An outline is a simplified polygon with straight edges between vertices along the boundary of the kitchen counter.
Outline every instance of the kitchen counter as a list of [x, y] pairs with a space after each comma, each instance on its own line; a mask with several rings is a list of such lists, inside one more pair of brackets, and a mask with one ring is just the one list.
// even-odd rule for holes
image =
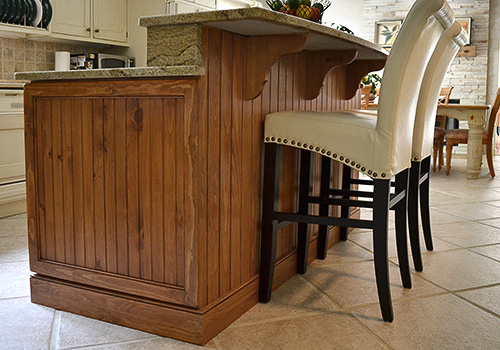
[[16, 79], [35, 81], [38, 80], [62, 80], [85, 79], [118, 78], [149, 77], [175, 77], [198, 76], [206, 74], [203, 66], [183, 65], [181, 66], [142, 67], [130, 68], [104, 69], [81, 70], [25, 72], [15, 74]]
[[27, 84], [28, 82], [29, 81], [9, 80], [0, 80], [0, 89], [11, 88], [17, 88], [15, 89], [23, 88], [26, 82]]
[[[327, 111], [360, 108], [359, 82], [366, 73], [384, 68], [387, 53], [379, 47], [354, 36], [301, 19], [261, 9], [241, 9], [143, 18], [140, 23], [148, 27], [148, 68], [62, 72], [23, 73], [15, 77], [32, 80], [25, 88], [26, 162], [30, 267], [34, 274], [31, 279], [31, 298], [34, 303], [198, 344], [204, 344], [256, 304], [258, 300], [263, 126], [266, 115], [277, 111], [296, 110]], [[278, 231], [277, 258], [274, 282], [275, 289], [295, 275], [297, 270], [296, 225], [290, 225]], [[280, 207], [287, 212], [296, 210], [298, 182], [297, 165], [300, 152], [292, 147], [283, 150]], [[316, 235], [313, 227], [309, 253], [311, 260], [317, 255]], [[339, 227], [330, 227], [329, 246], [339, 240]], [[313, 195], [318, 195], [320, 174], [314, 169]], [[341, 182], [340, 166], [333, 164], [332, 181]], [[353, 208], [351, 216], [358, 217], [360, 212]], [[314, 165], [321, 162], [320, 156], [314, 156]]]

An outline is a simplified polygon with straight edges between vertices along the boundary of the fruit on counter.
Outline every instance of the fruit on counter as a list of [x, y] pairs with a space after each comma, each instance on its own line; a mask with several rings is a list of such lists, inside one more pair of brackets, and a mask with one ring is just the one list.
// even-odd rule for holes
[[283, 7], [283, 4], [281, 0], [266, 0], [266, 2], [271, 9], [276, 11], [280, 11], [281, 7]]
[[305, 6], [311, 7], [311, 1], [309, 0], [302, 0], [301, 3], [303, 5], [307, 5]]
[[312, 5], [312, 8], [316, 8], [322, 13], [324, 11], [324, 7], [323, 4], [319, 3], [316, 3]]
[[285, 3], [285, 5], [288, 5], [292, 10], [296, 10], [300, 7], [301, 3], [301, 0], [287, 0]]
[[311, 12], [310, 19], [317, 22], [320, 21], [321, 17], [321, 12], [318, 8], [314, 7], [311, 7]]
[[295, 11], [291, 9], [288, 5], [286, 5], [282, 6], [279, 10], [279, 12], [280, 12], [291, 15], [295, 15]]
[[311, 17], [311, 8], [308, 6], [303, 4], [301, 5], [300, 5], [296, 11], [296, 15], [299, 17], [306, 19], [310, 19]]

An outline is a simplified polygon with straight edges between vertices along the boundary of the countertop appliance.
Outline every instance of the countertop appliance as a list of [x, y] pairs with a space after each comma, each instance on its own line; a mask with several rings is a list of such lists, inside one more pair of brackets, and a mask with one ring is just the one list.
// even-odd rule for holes
[[70, 70], [87, 69], [93, 69], [116, 68], [124, 68], [135, 67], [135, 59], [126, 56], [109, 54], [99, 53], [87, 53], [83, 54], [72, 54], [70, 57]]
[[7, 85], [0, 84], [0, 217], [3, 217], [25, 212], [26, 208], [25, 162], [24, 143], [24, 121], [23, 92], [22, 83], [20, 87], [3, 87]]

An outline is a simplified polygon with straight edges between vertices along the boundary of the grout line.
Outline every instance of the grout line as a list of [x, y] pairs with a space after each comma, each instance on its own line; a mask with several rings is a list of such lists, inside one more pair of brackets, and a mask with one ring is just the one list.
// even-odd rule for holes
[[124, 341], [119, 342], [105, 343], [97, 344], [93, 344], [81, 346], [72, 347], [68, 348], [64, 348], [64, 350], [70, 350], [85, 349], [90, 350], [94, 349], [96, 350], [101, 349], [105, 349], [115, 345], [124, 345], [140, 343], [145, 341], [154, 339], [154, 338], [158, 337], [163, 339], [164, 338], [172, 341], [179, 342], [187, 344], [191, 344], [183, 341], [172, 338], [164, 337], [152, 334], [151, 335], [151, 336]]
[[498, 314], [466, 298], [458, 294], [454, 293], [451, 293], [455, 296], [466, 302], [471, 305], [495, 317], [500, 319], [500, 314]]
[[57, 350], [58, 348], [59, 339], [59, 335], [61, 319], [61, 311], [57, 310], [54, 310], [54, 315], [52, 323], [51, 330], [49, 345], [49, 349], [52, 350]]

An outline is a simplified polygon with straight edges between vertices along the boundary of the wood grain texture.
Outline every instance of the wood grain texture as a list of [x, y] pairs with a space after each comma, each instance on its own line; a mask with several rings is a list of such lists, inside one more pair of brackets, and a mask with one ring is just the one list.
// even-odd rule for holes
[[[150, 96], [119, 96], [121, 91], [131, 88], [127, 82], [103, 83], [108, 87], [112, 85], [116, 96], [98, 97], [92, 92], [99, 89], [99, 84], [87, 82], [80, 85], [81, 97], [55, 83], [26, 89], [34, 110], [28, 120], [39, 128], [31, 128], [27, 139], [37, 140], [32, 144], [30, 165], [38, 172], [33, 180], [34, 195], [30, 196], [33, 206], [39, 208], [38, 213], [30, 213], [37, 225], [32, 239], [41, 244], [33, 251], [33, 271], [55, 277], [115, 290], [125, 288], [131, 293], [154, 296], [163, 287], [168, 291], [158, 296], [161, 300], [194, 306], [198, 304], [197, 268], [197, 248], [194, 238], [198, 226], [185, 223], [184, 216], [191, 223], [195, 222], [198, 188], [194, 185], [198, 170], [197, 146], [198, 120], [192, 120], [194, 81], [160, 83], [158, 89], [150, 87], [147, 80], [142, 85], [148, 87]], [[49, 98], [37, 98], [38, 88], [53, 96]]]
[[[65, 281], [74, 291], [79, 284], [83, 289], [67, 310], [99, 318], [104, 317], [85, 301], [88, 290], [95, 289], [100, 292], [87, 294], [91, 299], [107, 293], [119, 293], [155, 303], [168, 303], [170, 308], [197, 315], [212, 312], [205, 322], [224, 324], [242, 314], [252, 303], [252, 294], [256, 292], [259, 264], [261, 193], [264, 121], [267, 114], [287, 110], [335, 110], [360, 107], [359, 97], [344, 102], [347, 68], [341, 65], [327, 73], [318, 96], [312, 100], [305, 99], [309, 77], [306, 52], [282, 56], [271, 66], [261, 95], [252, 100], [245, 100], [245, 38], [215, 29], [204, 29], [202, 50], [206, 74], [197, 78], [165, 78], [46, 82], [28, 84], [25, 91], [28, 212], [31, 268], [41, 278]], [[281, 210], [296, 211], [299, 152], [293, 148], [284, 148], [281, 178]], [[296, 224], [278, 231], [277, 286], [295, 274]], [[313, 193], [319, 194], [319, 156], [313, 156]], [[245, 301], [231, 311], [231, 303], [225, 301], [246, 287]], [[129, 320], [117, 312], [111, 322], [129, 325]], [[36, 288], [34, 300], [47, 300], [49, 293]], [[183, 316], [177, 319], [166, 316], [165, 320], [152, 317], [151, 323], [183, 321]], [[331, 177], [333, 183], [339, 183], [339, 167], [334, 165]], [[56, 288], [52, 291], [56, 297], [68, 298], [68, 288], [62, 292]], [[159, 325], [141, 328], [156, 333]], [[172, 335], [191, 341], [202, 342], [184, 335]], [[78, 301], [86, 305], [78, 309]], [[317, 239], [313, 229], [312, 240]], [[216, 309], [223, 304], [223, 311]]]

